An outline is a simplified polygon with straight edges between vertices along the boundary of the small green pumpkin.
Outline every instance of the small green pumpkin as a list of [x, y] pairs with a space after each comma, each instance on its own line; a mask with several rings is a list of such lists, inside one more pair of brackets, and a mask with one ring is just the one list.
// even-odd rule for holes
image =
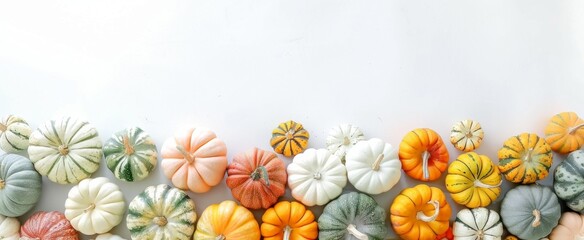
[[26, 150], [29, 145], [29, 137], [32, 131], [27, 122], [23, 119], [16, 116], [10, 115], [0, 121], [0, 149], [8, 153], [15, 153], [21, 151]]
[[108, 168], [113, 172], [115, 177], [121, 180], [130, 182], [139, 181], [147, 177], [152, 172], [156, 165], [158, 153], [153, 139], [141, 129], [137, 127], [132, 127], [116, 133], [104, 144], [104, 153]]
[[547, 187], [536, 185], [520, 185], [510, 190], [505, 196], [501, 204], [501, 209], [500, 214], [504, 225], [510, 233], [522, 239], [540, 239], [550, 234], [553, 228], [557, 226], [561, 215], [561, 208], [559, 204], [557, 196]]
[[584, 214], [584, 151], [580, 150], [576, 150], [568, 155], [568, 157], [561, 163], [557, 166], [554, 175], [554, 182], [553, 184], [555, 192], [560, 199], [564, 200], [569, 208]]
[[0, 215], [11, 217], [17, 217], [24, 214], [34, 207], [39, 200], [41, 195], [42, 179], [40, 175], [36, 172], [32, 163], [27, 159], [19, 155], [11, 154], [7, 154], [0, 156]]
[[379, 206], [375, 200], [366, 194], [353, 192], [343, 194], [343, 195], [327, 204], [318, 220], [319, 235], [319, 239], [352, 239], [352, 238], [373, 240], [378, 239], [385, 239], [387, 232], [387, 228], [385, 225], [386, 213], [384, 209]]

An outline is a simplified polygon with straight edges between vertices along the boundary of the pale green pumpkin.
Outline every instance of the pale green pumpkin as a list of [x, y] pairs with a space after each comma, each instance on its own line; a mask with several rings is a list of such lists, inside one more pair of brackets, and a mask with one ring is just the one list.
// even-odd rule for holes
[[39, 200], [41, 195], [41, 176], [36, 172], [32, 163], [27, 159], [19, 155], [11, 154], [6, 154], [1, 156], [0, 157], [0, 215], [11, 217], [17, 217], [24, 214], [34, 207]]
[[584, 151], [580, 150], [572, 151], [565, 160], [557, 166], [554, 176], [554, 190], [558, 197], [566, 202], [567, 206], [573, 210], [584, 214]]
[[327, 204], [318, 220], [319, 235], [319, 239], [351, 239], [351, 237], [358, 239], [366, 239], [370, 240], [381, 239], [385, 239], [387, 232], [387, 228], [385, 224], [386, 214], [384, 209], [380, 207], [374, 199], [365, 194], [354, 192], [344, 194]]
[[147, 177], [152, 172], [156, 165], [158, 153], [153, 139], [141, 129], [137, 127], [132, 127], [116, 133], [109, 139], [105, 143], [103, 148], [108, 168], [113, 172], [115, 177], [121, 180], [130, 182], [139, 181]]

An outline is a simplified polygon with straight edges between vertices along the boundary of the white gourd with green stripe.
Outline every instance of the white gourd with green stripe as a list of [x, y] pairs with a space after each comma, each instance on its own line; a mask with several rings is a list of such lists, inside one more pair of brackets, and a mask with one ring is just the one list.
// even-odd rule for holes
[[103, 148], [107, 166], [114, 174], [115, 177], [121, 180], [128, 182], [139, 181], [145, 178], [153, 171], [157, 164], [157, 159], [158, 153], [154, 141], [148, 134], [138, 127], [132, 127], [116, 133], [109, 139], [105, 143]]
[[52, 181], [61, 184], [67, 184], [76, 183], [88, 177], [98, 169], [103, 154], [101, 141], [95, 128], [91, 126], [88, 122], [69, 117], [47, 122], [32, 133], [30, 137], [30, 145], [28, 149], [28, 154], [36, 169], [41, 175], [46, 176]]
[[14, 153], [26, 150], [29, 145], [29, 138], [32, 131], [27, 122], [23, 119], [16, 116], [10, 115], [0, 121], [0, 149], [8, 153]]
[[456, 239], [465, 240], [488, 240], [501, 239], [503, 232], [503, 226], [498, 213], [492, 210], [485, 208], [475, 208], [473, 209], [463, 209], [457, 213], [456, 219], [453, 225], [453, 234]]

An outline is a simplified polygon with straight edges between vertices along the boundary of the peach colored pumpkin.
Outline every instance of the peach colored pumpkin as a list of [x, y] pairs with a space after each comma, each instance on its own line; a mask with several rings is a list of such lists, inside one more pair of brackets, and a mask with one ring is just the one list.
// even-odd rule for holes
[[584, 215], [579, 214], [574, 212], [564, 212], [561, 217], [558, 225], [554, 228], [549, 236], [550, 239], [553, 240], [557, 239], [570, 240], [584, 239]]
[[55, 239], [64, 240], [75, 240], [79, 239], [78, 232], [74, 229], [66, 218], [63, 213], [56, 211], [50, 212], [38, 212], [31, 216], [21, 227], [21, 239], [30, 239], [51, 240]]
[[165, 175], [171, 180], [175, 187], [184, 190], [189, 190], [196, 193], [203, 193], [208, 191], [214, 186], [220, 183], [224, 176], [227, 165], [227, 149], [225, 143], [216, 137], [215, 133], [209, 130], [197, 128], [190, 128], [175, 135], [175, 137], [168, 139], [163, 145], [161, 153], [162, 158], [161, 167]]
[[238, 154], [234, 157], [233, 161], [228, 167], [228, 176], [226, 181], [227, 185], [231, 190], [233, 195], [244, 207], [252, 209], [268, 208], [272, 205], [277, 202], [278, 198], [284, 194], [287, 178], [286, 168], [282, 160], [277, 157], [275, 153], [254, 148], [243, 153]]

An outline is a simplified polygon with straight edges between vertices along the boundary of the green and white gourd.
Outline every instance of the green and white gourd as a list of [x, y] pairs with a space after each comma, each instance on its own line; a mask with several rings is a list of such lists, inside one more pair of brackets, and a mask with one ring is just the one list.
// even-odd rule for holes
[[165, 184], [148, 187], [131, 201], [128, 208], [128, 214], [126, 220], [132, 239], [191, 239], [195, 229], [195, 224], [197, 217], [195, 210], [195, 204], [185, 192], [176, 188], [171, 187]]
[[558, 165], [555, 171], [553, 184], [555, 192], [560, 199], [564, 200], [569, 208], [584, 214], [584, 150], [577, 150], [570, 153], [566, 159]]
[[457, 213], [456, 219], [453, 225], [453, 234], [456, 239], [465, 240], [490, 240], [501, 239], [503, 232], [503, 225], [497, 212], [484, 208], [477, 208], [473, 209], [463, 209]]
[[101, 141], [95, 128], [91, 126], [88, 122], [78, 120], [70, 117], [66, 117], [58, 120], [53, 120], [46, 123], [33, 132], [30, 137], [30, 145], [28, 149], [28, 154], [36, 169], [41, 175], [46, 176], [52, 181], [61, 184], [67, 184], [76, 183], [88, 177], [98, 169], [103, 154]]
[[342, 124], [335, 127], [330, 130], [326, 142], [327, 148], [331, 153], [335, 155], [340, 159], [342, 163], [345, 163], [345, 155], [357, 142], [365, 140], [364, 134], [362, 132], [359, 128], [353, 125], [349, 124]]
[[0, 215], [11, 217], [18, 217], [24, 214], [34, 207], [40, 199], [42, 184], [42, 178], [35, 170], [31, 162], [26, 158], [19, 155], [11, 154], [5, 154], [0, 157]]
[[0, 215], [0, 239], [5, 240], [19, 240], [20, 238], [20, 225], [19, 220], [15, 218], [7, 217]]
[[101, 234], [96, 237], [95, 240], [127, 240], [118, 235], [114, 235], [109, 233], [104, 233], [106, 234]]
[[338, 198], [327, 204], [318, 220], [319, 235], [319, 239], [348, 239], [371, 240], [378, 240], [385, 239], [387, 232], [387, 228], [385, 224], [386, 214], [383, 208], [380, 207], [375, 200], [366, 194], [353, 192], [343, 194]]
[[16, 153], [27, 149], [29, 145], [29, 138], [32, 131], [27, 122], [23, 119], [16, 116], [10, 115], [0, 121], [0, 149], [7, 153]]
[[139, 181], [145, 178], [153, 171], [156, 166], [158, 153], [153, 139], [141, 129], [137, 127], [133, 127], [116, 133], [106, 141], [103, 148], [107, 166], [113, 172], [115, 177], [121, 180], [129, 182]]

